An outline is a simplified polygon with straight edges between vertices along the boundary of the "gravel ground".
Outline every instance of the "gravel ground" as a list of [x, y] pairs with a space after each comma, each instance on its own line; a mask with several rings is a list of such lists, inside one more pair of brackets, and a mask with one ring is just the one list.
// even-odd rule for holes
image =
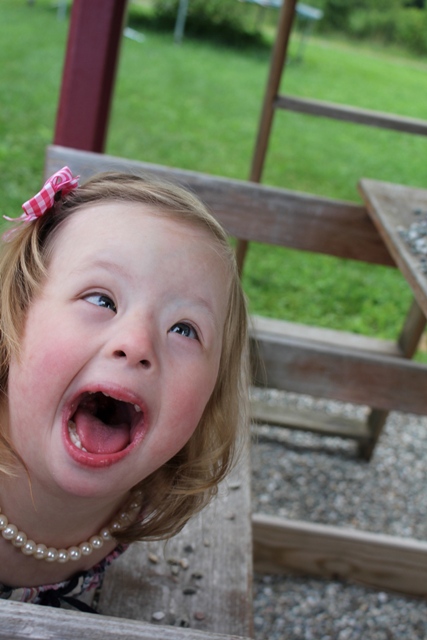
[[[427, 418], [392, 412], [370, 463], [358, 459], [356, 444], [352, 441], [266, 426], [254, 427], [256, 437], [253, 446], [253, 509], [257, 512], [312, 522], [353, 528], [366, 531], [427, 540], [427, 493], [426, 489], [427, 433]], [[420, 599], [404, 597], [342, 582], [289, 576], [256, 575], [254, 594], [255, 640], [427, 640], [427, 602]], [[263, 397], [287, 406], [296, 406], [330, 414], [342, 414], [349, 417], [364, 418], [368, 410], [362, 407], [272, 391], [263, 392]]]

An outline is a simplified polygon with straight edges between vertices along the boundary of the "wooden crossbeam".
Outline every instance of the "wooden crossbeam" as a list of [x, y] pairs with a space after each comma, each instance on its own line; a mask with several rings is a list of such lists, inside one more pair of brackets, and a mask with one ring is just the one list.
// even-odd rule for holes
[[303, 98], [287, 95], [277, 95], [274, 101], [274, 106], [285, 110], [344, 121], [413, 134], [422, 135], [427, 135], [427, 121], [423, 120], [370, 110], [312, 99]]
[[307, 341], [287, 335], [279, 336], [263, 331], [253, 333], [252, 348], [252, 357], [255, 383], [272, 388], [307, 394], [315, 397], [328, 398], [389, 410], [397, 410], [425, 415], [427, 411], [427, 368], [422, 364], [404, 359], [369, 353], [348, 348]]
[[0, 640], [74, 640], [78, 638], [89, 640], [157, 640], [237, 640], [239, 636], [203, 632], [192, 629], [162, 626], [157, 626], [139, 621], [129, 620], [107, 616], [97, 616], [90, 614], [3, 600], [0, 600]]
[[350, 529], [291, 520], [260, 514], [253, 514], [254, 564], [256, 570], [261, 572], [276, 573], [294, 572], [332, 579], [343, 579], [361, 583], [379, 589], [387, 589], [410, 595], [427, 597], [427, 586], [425, 578], [427, 569], [427, 543], [415, 540], [365, 532]]

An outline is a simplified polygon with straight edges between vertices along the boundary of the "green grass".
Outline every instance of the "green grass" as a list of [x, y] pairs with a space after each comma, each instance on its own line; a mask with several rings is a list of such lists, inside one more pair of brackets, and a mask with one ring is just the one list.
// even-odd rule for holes
[[[145, 42], [141, 44], [124, 38], [106, 151], [116, 155], [242, 179], [247, 179], [271, 54], [267, 47], [228, 47], [205, 41], [186, 38], [181, 46], [174, 45], [171, 33], [156, 32], [144, 26]], [[0, 7], [0, 157], [2, 214], [18, 215], [21, 202], [33, 193], [41, 179], [45, 146], [52, 141], [68, 23], [59, 22], [49, 0], [38, 0], [32, 8], [23, 0], [2, 0]], [[396, 270], [253, 244], [250, 249], [243, 279], [253, 312], [300, 322], [349, 330], [386, 338], [395, 338], [411, 298], [409, 287]], [[356, 183], [363, 176], [426, 188], [426, 140], [418, 137], [280, 111], [276, 117], [264, 174], [265, 183], [331, 197], [359, 201]], [[285, 73], [282, 89], [290, 93], [427, 119], [427, 63], [408, 54], [329, 39], [310, 38], [301, 63], [292, 60]], [[294, 57], [300, 42], [297, 35], [291, 44]]]

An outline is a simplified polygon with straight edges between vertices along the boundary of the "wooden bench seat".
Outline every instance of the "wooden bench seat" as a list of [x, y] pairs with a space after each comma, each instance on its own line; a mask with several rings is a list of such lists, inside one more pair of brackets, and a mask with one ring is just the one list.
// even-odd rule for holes
[[156, 624], [170, 625], [238, 636], [252, 636], [252, 552], [250, 490], [250, 466], [246, 454], [231, 475], [222, 483], [218, 495], [210, 505], [188, 523], [182, 532], [167, 542], [142, 542], [131, 545], [130, 549], [109, 568], [99, 598], [97, 610], [104, 615], [140, 620]]

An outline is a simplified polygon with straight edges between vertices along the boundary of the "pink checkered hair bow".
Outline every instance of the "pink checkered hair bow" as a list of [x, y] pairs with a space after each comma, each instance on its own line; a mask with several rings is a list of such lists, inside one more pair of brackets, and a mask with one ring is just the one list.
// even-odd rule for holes
[[67, 195], [69, 192], [78, 187], [79, 177], [74, 177], [70, 169], [66, 166], [51, 176], [45, 183], [43, 187], [37, 194], [22, 205], [24, 212], [17, 218], [11, 218], [3, 215], [6, 220], [16, 222], [17, 226], [3, 234], [3, 240], [7, 242], [11, 239], [21, 223], [29, 223], [40, 217], [47, 211], [52, 208], [57, 198]]

